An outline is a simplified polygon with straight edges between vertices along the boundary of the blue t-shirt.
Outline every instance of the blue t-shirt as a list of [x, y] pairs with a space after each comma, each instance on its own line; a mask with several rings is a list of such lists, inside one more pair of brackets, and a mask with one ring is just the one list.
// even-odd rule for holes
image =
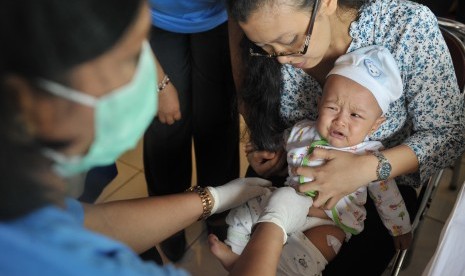
[[150, 0], [152, 19], [152, 24], [162, 29], [173, 32], [180, 33], [195, 33], [208, 31], [227, 21], [227, 13], [224, 0]]
[[66, 210], [51, 206], [45, 207], [21, 218], [14, 220], [0, 223], [0, 275], [100, 275], [159, 275], [182, 276], [189, 275], [184, 271], [171, 266], [159, 267], [152, 263], [144, 262], [127, 246], [103, 236], [90, 231], [83, 227], [83, 221], [84, 215], [82, 206], [78, 201], [68, 198]]

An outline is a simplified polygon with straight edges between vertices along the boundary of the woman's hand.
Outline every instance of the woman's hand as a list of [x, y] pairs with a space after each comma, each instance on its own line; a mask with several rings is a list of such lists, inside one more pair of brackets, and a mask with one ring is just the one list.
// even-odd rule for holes
[[269, 181], [261, 178], [253, 177], [248, 178], [239, 178], [231, 181], [221, 186], [215, 187], [206, 187], [212, 196], [213, 200], [213, 206], [211, 214], [218, 213], [225, 211], [238, 206], [248, 201], [248, 200], [264, 194], [268, 191], [267, 187], [271, 187], [272, 183]]
[[159, 92], [158, 96], [159, 101], [158, 108], [158, 118], [160, 122], [166, 124], [171, 125], [176, 121], [181, 119], [180, 105], [179, 103], [178, 94], [176, 89], [172, 83], [169, 83], [163, 90]]
[[248, 162], [257, 174], [264, 177], [268, 177], [272, 175], [279, 175], [283, 170], [287, 171], [286, 164], [286, 154], [283, 149], [276, 152], [264, 151], [257, 151], [250, 142], [246, 144], [245, 151]]
[[286, 242], [288, 233], [292, 233], [302, 228], [302, 227], [306, 222], [307, 213], [312, 203], [312, 199], [303, 195], [299, 194], [292, 187], [283, 187], [275, 190], [271, 195], [265, 208], [257, 222], [257, 223], [270, 222], [279, 226], [283, 231], [283, 244]]
[[316, 167], [301, 167], [295, 168], [295, 173], [313, 179], [313, 181], [301, 185], [297, 188], [300, 192], [313, 191], [317, 191], [318, 195], [314, 200], [313, 206], [318, 207], [322, 207], [330, 209], [343, 197], [355, 191], [360, 187], [368, 184], [376, 178], [376, 158], [372, 155], [358, 155], [351, 153], [335, 150], [316, 148], [310, 156], [310, 160], [315, 160], [322, 159], [326, 161], [323, 165]]

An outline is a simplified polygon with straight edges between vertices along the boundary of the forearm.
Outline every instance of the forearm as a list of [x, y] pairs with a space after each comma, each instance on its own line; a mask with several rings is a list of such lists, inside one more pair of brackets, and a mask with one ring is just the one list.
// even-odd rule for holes
[[108, 236], [127, 244], [137, 252], [143, 252], [176, 232], [188, 226], [197, 220], [203, 212], [203, 208], [199, 195], [195, 193], [183, 193], [169, 196], [145, 198], [130, 200], [125, 200], [93, 205], [84, 205], [85, 217], [85, 226], [90, 229]]
[[259, 223], [256, 227], [248, 244], [234, 266], [233, 270], [231, 271], [230, 275], [238, 275], [242, 276], [249, 275], [255, 276], [264, 275], [268, 276], [271, 275], [276, 275], [277, 268], [283, 245], [283, 230], [278, 226], [272, 223]]
[[418, 172], [421, 179], [421, 183], [425, 183], [431, 175], [443, 168], [450, 166], [456, 160], [461, 156], [465, 148], [465, 129], [461, 123], [465, 120], [459, 117], [454, 120], [455, 123], [442, 121], [435, 129], [431, 129], [427, 131], [418, 132], [414, 135], [406, 139], [405, 144], [414, 149], [419, 161], [419, 165]]
[[[414, 152], [408, 147], [404, 145], [400, 145], [393, 148], [387, 149], [382, 151], [383, 155], [387, 158], [392, 167], [391, 173], [389, 178], [394, 178], [398, 176], [410, 173], [415, 173], [418, 169], [418, 161], [416, 156]], [[378, 160], [375, 156], [371, 154], [366, 155], [362, 156], [362, 165], [360, 166], [360, 170], [363, 170], [366, 177], [366, 182], [364, 183], [372, 182], [377, 180], [377, 173]]]
[[[390, 179], [398, 176], [416, 172], [418, 171], [419, 163], [416, 154], [411, 149], [411, 148], [405, 145], [400, 145], [395, 147], [381, 151], [384, 155], [389, 161], [392, 167], [392, 172], [391, 170]], [[375, 172], [377, 165], [377, 159], [375, 165]]]

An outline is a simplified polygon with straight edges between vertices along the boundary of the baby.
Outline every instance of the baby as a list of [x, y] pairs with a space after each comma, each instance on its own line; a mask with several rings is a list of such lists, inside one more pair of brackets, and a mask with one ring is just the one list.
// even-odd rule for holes
[[[385, 120], [384, 115], [392, 102], [398, 99], [402, 93], [402, 83], [399, 71], [394, 59], [387, 49], [379, 46], [369, 46], [344, 55], [339, 58], [328, 75], [319, 104], [319, 116], [316, 122], [305, 120], [299, 122], [285, 135], [289, 176], [286, 184], [292, 186], [298, 185], [312, 180], [294, 175], [289, 168], [297, 166], [319, 166], [323, 161], [309, 161], [307, 157], [315, 147], [330, 148], [360, 154], [378, 154], [382, 147], [380, 142], [368, 140], [368, 136], [379, 128]], [[278, 268], [278, 275], [320, 275], [327, 263], [335, 257], [344, 241], [363, 230], [366, 213], [364, 206], [368, 192], [373, 199], [382, 220], [394, 239], [397, 249], [404, 249], [408, 247], [412, 239], [410, 218], [394, 179], [389, 180], [372, 182], [340, 200], [332, 210], [310, 208], [307, 223], [303, 229], [290, 235], [283, 250]], [[210, 250], [222, 263], [226, 269], [230, 269], [248, 241], [253, 227], [266, 204], [270, 193], [254, 199], [241, 206], [231, 210], [226, 220], [230, 226], [225, 244], [220, 242], [215, 236], [209, 236]], [[309, 192], [310, 198], [315, 195]]]

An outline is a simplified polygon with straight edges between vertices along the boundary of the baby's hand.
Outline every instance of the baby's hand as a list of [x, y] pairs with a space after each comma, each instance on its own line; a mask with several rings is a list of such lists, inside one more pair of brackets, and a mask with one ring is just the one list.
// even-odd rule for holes
[[410, 232], [407, 233], [399, 236], [397, 236], [393, 237], [395, 248], [398, 250], [403, 250], [408, 249], [411, 244], [413, 237], [412, 233]]

